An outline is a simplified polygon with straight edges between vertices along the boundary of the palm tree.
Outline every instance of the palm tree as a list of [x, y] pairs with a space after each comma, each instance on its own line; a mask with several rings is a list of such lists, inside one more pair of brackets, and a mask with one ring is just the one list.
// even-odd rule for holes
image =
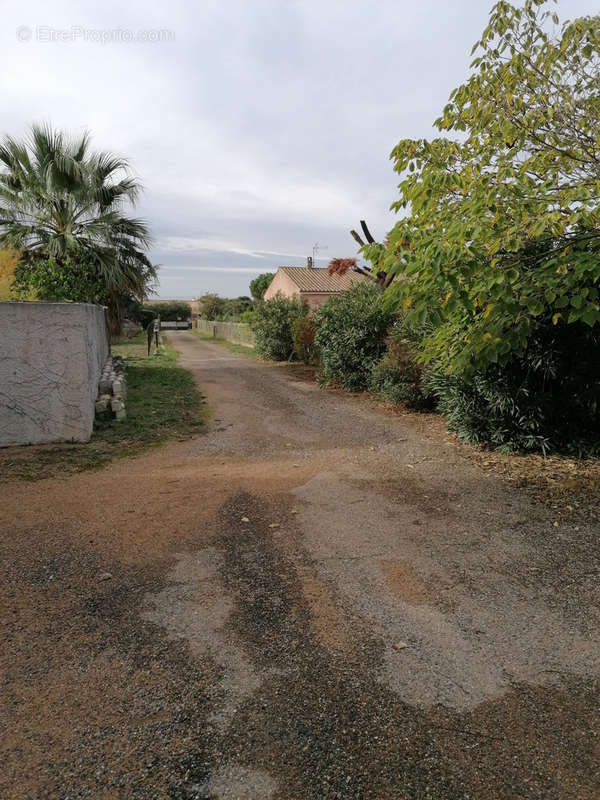
[[[19, 249], [22, 260], [17, 271], [17, 283], [24, 288], [36, 287], [40, 299], [83, 300], [107, 304], [114, 323], [119, 323], [122, 304], [128, 298], [144, 299], [156, 277], [156, 269], [146, 255], [151, 240], [147, 226], [142, 220], [127, 216], [123, 208], [135, 204], [142, 186], [132, 175], [127, 161], [107, 153], [91, 151], [88, 133], [74, 139], [48, 126], [33, 125], [28, 139], [20, 143], [7, 135], [0, 147], [0, 246]], [[51, 263], [55, 274], [69, 276], [62, 289], [60, 280], [49, 285], [44, 279], [44, 269]], [[61, 291], [68, 296], [56, 297]]]

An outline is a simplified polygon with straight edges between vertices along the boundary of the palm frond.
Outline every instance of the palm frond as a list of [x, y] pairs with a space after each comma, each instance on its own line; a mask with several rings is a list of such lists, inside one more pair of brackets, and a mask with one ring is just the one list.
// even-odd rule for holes
[[92, 152], [90, 136], [87, 132], [74, 139], [46, 124], [32, 125], [29, 136], [21, 142], [6, 136], [0, 146], [0, 243], [22, 249], [26, 263], [52, 258], [59, 264], [81, 264], [81, 269], [90, 271], [90, 277], [97, 282], [96, 296], [117, 297], [119, 293], [143, 296], [156, 278], [156, 270], [147, 256], [151, 238], [147, 223], [126, 213], [127, 206], [135, 203], [142, 188], [126, 160], [110, 153]]

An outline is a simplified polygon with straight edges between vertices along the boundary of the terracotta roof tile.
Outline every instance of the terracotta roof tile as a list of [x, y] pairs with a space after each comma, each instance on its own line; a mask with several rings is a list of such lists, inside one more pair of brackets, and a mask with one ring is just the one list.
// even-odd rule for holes
[[283, 272], [294, 282], [301, 292], [328, 293], [333, 293], [348, 290], [352, 285], [358, 281], [364, 280], [364, 276], [359, 273], [349, 271], [343, 275], [329, 275], [327, 269], [321, 268], [293, 267], [282, 266], [278, 268]]

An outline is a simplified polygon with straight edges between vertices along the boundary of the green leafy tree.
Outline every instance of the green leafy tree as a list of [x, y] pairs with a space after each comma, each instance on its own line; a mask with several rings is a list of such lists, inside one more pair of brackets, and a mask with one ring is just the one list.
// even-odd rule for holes
[[253, 306], [253, 301], [248, 296], [241, 296], [236, 298], [227, 299], [226, 302], [224, 313], [225, 318], [232, 321], [239, 320], [240, 316], [246, 312], [252, 310]]
[[88, 134], [72, 140], [64, 133], [43, 126], [33, 126], [29, 137], [20, 143], [7, 135], [0, 147], [0, 246], [14, 248], [22, 253], [15, 275], [15, 286], [23, 292], [35, 289], [39, 299], [55, 299], [97, 302], [108, 305], [114, 324], [118, 327], [124, 303], [132, 297], [142, 298], [149, 292], [156, 277], [156, 270], [146, 255], [151, 238], [145, 223], [128, 215], [125, 208], [135, 203], [141, 189], [139, 182], [132, 176], [127, 161], [110, 154], [92, 151]]
[[161, 321], [169, 321], [186, 320], [191, 317], [191, 308], [188, 303], [181, 301], [164, 301], [164, 302], [148, 304], [143, 306], [143, 312], [150, 314], [154, 317], [160, 315]]
[[244, 313], [252, 310], [253, 306], [253, 301], [248, 296], [242, 296], [235, 298], [223, 298], [215, 293], [206, 293], [200, 297], [198, 303], [199, 315], [203, 318], [208, 320], [227, 321], [238, 321]]
[[388, 298], [405, 308], [413, 322], [432, 321], [434, 325], [423, 344], [422, 357], [457, 375], [495, 363], [504, 363], [525, 350], [542, 315], [556, 325], [583, 324], [596, 327], [600, 322], [600, 259], [596, 256], [600, 233], [600, 98], [598, 91], [600, 56], [600, 17], [583, 18], [561, 25], [544, 0], [527, 0], [520, 9], [503, 0], [492, 8], [489, 23], [473, 50], [477, 52], [468, 81], [453, 91], [436, 127], [456, 137], [401, 141], [392, 153], [396, 171], [401, 174], [400, 198], [393, 207], [408, 214], [393, 227], [386, 245], [367, 245], [362, 250], [376, 266], [395, 278], [388, 291]]
[[243, 312], [240, 316], [239, 321], [244, 324], [250, 325], [253, 329], [256, 321], [256, 310], [249, 310]]
[[250, 282], [250, 288], [251, 294], [255, 301], [259, 301], [263, 300], [266, 291], [275, 276], [274, 273], [263, 273]]
[[198, 299], [198, 309], [200, 317], [207, 320], [221, 320], [225, 311], [227, 301], [215, 293], [205, 293]]

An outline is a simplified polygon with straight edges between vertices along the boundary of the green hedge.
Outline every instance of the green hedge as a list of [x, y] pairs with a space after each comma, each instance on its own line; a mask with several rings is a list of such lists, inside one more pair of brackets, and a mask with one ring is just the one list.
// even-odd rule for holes
[[255, 349], [260, 356], [273, 360], [280, 361], [288, 359], [294, 347], [293, 332], [293, 326], [296, 319], [305, 316], [308, 312], [308, 307], [295, 298], [287, 298], [279, 293], [274, 299], [258, 303], [255, 310], [254, 332], [256, 339]]
[[321, 357], [322, 379], [323, 383], [335, 383], [353, 391], [369, 388], [373, 367], [380, 359], [386, 348], [386, 338], [389, 327], [396, 317], [396, 313], [384, 304], [381, 292], [375, 283], [363, 281], [346, 292], [333, 296], [317, 314], [317, 329], [315, 339]]
[[372, 371], [370, 388], [387, 401], [397, 404], [401, 404], [411, 409], [423, 411], [433, 409], [436, 401], [426, 382], [424, 369], [417, 361], [418, 346], [424, 335], [423, 330], [410, 327], [400, 321], [393, 329], [387, 343], [387, 349], [380, 361], [375, 364]]
[[294, 343], [294, 350], [298, 359], [307, 365], [319, 363], [319, 354], [315, 342], [317, 324], [313, 314], [306, 314], [296, 318], [292, 326], [292, 331]]
[[452, 376], [443, 371], [433, 371], [427, 383], [438, 399], [440, 411], [447, 417], [449, 426], [465, 441], [484, 442], [501, 451], [516, 450], [571, 453], [579, 456], [600, 454], [600, 331], [583, 323], [553, 325], [550, 318], [538, 322], [524, 353], [501, 365], [495, 364], [468, 377]]

